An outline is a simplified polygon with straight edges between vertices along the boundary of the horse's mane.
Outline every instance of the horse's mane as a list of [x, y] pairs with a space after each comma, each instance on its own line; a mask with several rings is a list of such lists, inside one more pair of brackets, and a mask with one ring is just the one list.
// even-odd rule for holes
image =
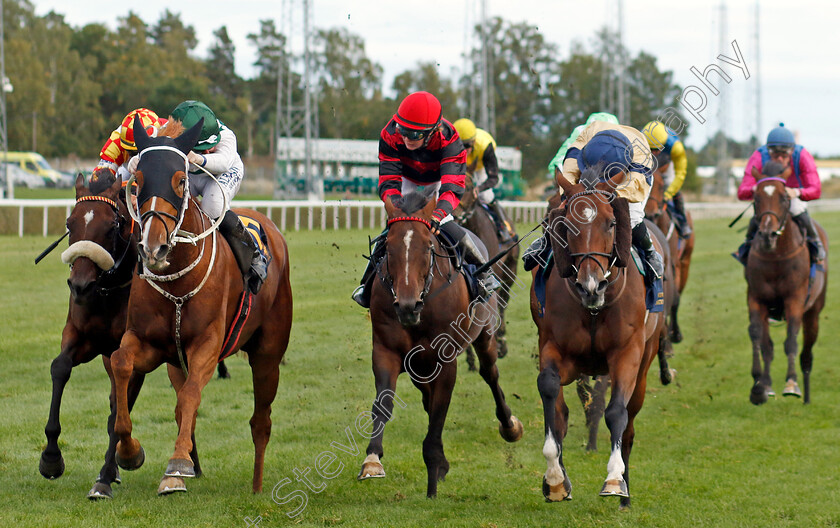
[[762, 166], [762, 175], [768, 177], [775, 177], [781, 175], [785, 171], [787, 167], [783, 164], [779, 162], [775, 161], [771, 161]]
[[185, 130], [183, 125], [181, 121], [174, 120], [170, 115], [168, 121], [164, 125], [158, 132], [158, 137], [163, 136], [175, 138], [183, 134]]
[[407, 214], [412, 214], [424, 208], [428, 204], [434, 193], [431, 192], [427, 193], [420, 191], [413, 191], [391, 201], [400, 210]]

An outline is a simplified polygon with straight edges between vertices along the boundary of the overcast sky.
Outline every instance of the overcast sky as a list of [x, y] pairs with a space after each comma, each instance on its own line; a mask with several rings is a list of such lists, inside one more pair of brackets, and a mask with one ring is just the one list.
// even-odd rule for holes
[[[732, 80], [728, 85], [713, 72], [708, 77], [727, 99], [726, 135], [745, 141], [756, 128], [756, 89], [760, 77], [762, 100], [762, 139], [780, 120], [798, 133], [798, 141], [820, 155], [840, 154], [840, 120], [836, 109], [840, 83], [840, 3], [828, 1], [761, 0], [760, 64], [756, 54], [755, 0], [726, 0], [726, 35], [721, 46], [721, 1], [665, 2], [650, 0], [626, 0], [624, 10], [624, 41], [634, 55], [642, 49], [658, 57], [659, 68], [673, 70], [677, 82], [684, 87], [695, 86], [703, 90], [708, 106], [698, 113], [706, 123], [693, 122], [688, 144], [697, 148], [720, 127], [717, 110], [721, 97], [713, 95], [690, 71], [691, 66], [703, 71], [711, 64], [719, 64]], [[437, 61], [445, 77], [462, 68], [466, 24], [478, 19], [479, 0], [422, 0], [415, 2], [382, 2], [375, 0], [310, 0], [313, 4], [312, 25], [317, 28], [343, 27], [364, 38], [368, 57], [384, 67], [386, 92], [394, 76], [422, 61]], [[197, 55], [204, 59], [214, 31], [225, 24], [236, 47], [237, 71], [244, 77], [253, 77], [254, 49], [246, 39], [247, 34], [258, 32], [260, 19], [273, 18], [278, 28], [285, 27], [281, 19], [283, 5], [293, 0], [209, 0], [197, 1], [145, 0], [135, 5], [109, 0], [32, 0], [39, 16], [53, 10], [65, 16], [65, 20], [75, 28], [96, 21], [115, 29], [117, 20], [133, 9], [147, 24], [155, 24], [166, 8], [180, 13], [182, 22], [195, 28], [199, 41]], [[557, 44], [564, 59], [573, 40], [589, 43], [598, 27], [615, 23], [617, 0], [596, 0], [592, 2], [549, 0], [486, 0], [488, 16], [499, 16], [508, 21], [533, 23], [548, 41]], [[720, 54], [736, 59], [731, 41], [737, 41], [750, 76], [747, 80], [742, 70], [715, 59]], [[687, 101], [698, 108], [703, 105], [700, 94], [688, 96]], [[299, 10], [293, 20], [303, 20]], [[447, 115], [452, 121], [460, 116]]]

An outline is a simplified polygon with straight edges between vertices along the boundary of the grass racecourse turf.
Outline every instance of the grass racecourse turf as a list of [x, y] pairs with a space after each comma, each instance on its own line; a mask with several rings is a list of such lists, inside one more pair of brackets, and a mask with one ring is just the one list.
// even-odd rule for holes
[[[728, 255], [742, 238], [722, 220], [697, 221], [697, 246], [680, 317], [685, 338], [670, 363], [679, 373], [673, 385], [661, 387], [655, 367], [651, 372], [647, 400], [636, 422], [637, 435], [631, 461], [632, 511], [619, 514], [617, 499], [597, 496], [606, 473], [609, 444], [603, 422], [598, 453], [585, 453], [583, 415], [572, 385], [567, 390], [571, 421], [563, 458], [574, 487], [572, 502], [546, 504], [540, 490], [544, 470], [542, 406], [536, 387], [536, 331], [528, 312], [527, 291], [517, 291], [508, 313], [510, 355], [500, 361], [501, 383], [512, 409], [526, 427], [522, 441], [509, 445], [499, 437], [490, 392], [477, 373], [468, 372], [463, 358], [444, 433], [444, 447], [452, 468], [435, 501], [425, 499], [426, 473], [420, 449], [427, 421], [418, 392], [403, 374], [397, 391], [408, 407], [397, 408], [384, 436], [386, 478], [356, 482], [367, 441], [353, 430], [357, 415], [370, 409], [374, 391], [370, 362], [370, 326], [366, 313], [348, 298], [363, 268], [368, 231], [289, 232], [295, 312], [292, 337], [273, 410], [273, 434], [268, 447], [263, 495], [250, 494], [253, 452], [248, 422], [253, 408], [248, 364], [241, 356], [228, 359], [232, 380], [212, 380], [205, 390], [195, 431], [205, 477], [188, 481], [188, 493], [158, 498], [155, 491], [175, 442], [174, 395], [162, 367], [148, 377], [133, 414], [135, 436], [143, 443], [148, 459], [138, 472], [123, 472], [113, 500], [93, 503], [84, 498], [100, 467], [105, 448], [108, 380], [99, 360], [75, 369], [64, 396], [61, 442], [67, 473], [55, 482], [43, 479], [37, 469], [50, 397], [50, 362], [58, 352], [67, 304], [67, 267], [59, 263], [58, 250], [35, 268], [32, 260], [53, 238], [3, 236], [0, 240], [0, 403], [0, 527], [14, 527], [249, 526], [246, 517], [260, 526], [510, 526], [767, 527], [840, 526], [840, 451], [840, 370], [837, 279], [829, 281], [830, 292], [815, 353], [811, 406], [780, 396], [759, 408], [749, 403], [751, 352], [748, 336], [745, 285], [740, 266]], [[277, 499], [303, 489], [309, 502], [295, 518], [287, 516], [300, 501], [279, 504], [272, 500], [272, 488], [287, 478], [290, 482], [277, 491]], [[776, 391], [780, 394], [784, 376], [783, 329], [775, 327], [776, 359], [772, 369]], [[327, 481], [317, 476], [314, 469], [317, 457], [330, 449], [339, 456], [329, 469], [340, 474]], [[840, 214], [816, 214], [834, 241], [840, 240]], [[360, 453], [353, 455], [331, 448], [333, 442], [346, 445], [348, 427]], [[295, 480], [295, 469], [307, 469], [318, 494]], [[526, 286], [531, 278], [519, 270]]]

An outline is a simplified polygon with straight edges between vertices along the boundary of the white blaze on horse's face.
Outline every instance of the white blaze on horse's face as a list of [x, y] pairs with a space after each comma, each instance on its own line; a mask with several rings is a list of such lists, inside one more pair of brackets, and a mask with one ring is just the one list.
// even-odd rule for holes
[[94, 217], [94, 212], [91, 210], [84, 215], [85, 226], [87, 229], [87, 227], [93, 219]]
[[772, 197], [776, 191], [776, 187], [772, 186], [765, 186], [763, 189], [765, 193], [768, 197]]
[[583, 215], [586, 220], [587, 224], [588, 223], [592, 222], [597, 214], [597, 212], [594, 208], [586, 207], [583, 212]]
[[409, 284], [409, 260], [410, 244], [414, 233], [413, 229], [409, 229], [404, 236], [404, 242], [406, 247], [405, 252], [405, 283], [407, 287]]

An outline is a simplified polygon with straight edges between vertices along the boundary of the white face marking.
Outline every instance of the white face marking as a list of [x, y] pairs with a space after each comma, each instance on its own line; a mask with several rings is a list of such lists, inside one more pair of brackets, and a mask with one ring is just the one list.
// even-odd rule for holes
[[588, 207], [584, 209], [583, 214], [587, 221], [587, 222], [591, 222], [593, 220], [597, 213], [596, 212], [593, 208]]
[[91, 211], [89, 211], [84, 215], [85, 227], [87, 227], [94, 217], [94, 213], [91, 209]]
[[546, 460], [547, 468], [545, 475], [546, 480], [549, 485], [557, 485], [564, 481], [563, 472], [559, 464], [560, 450], [558, 445], [553, 436], [552, 432], [549, 432], [546, 437], [543, 449], [543, 454]]
[[763, 189], [766, 195], [770, 197], [772, 197], [776, 190], [776, 187], [772, 186], [765, 186]]
[[597, 288], [597, 283], [593, 275], [591, 274], [590, 274], [587, 279], [586, 285], [586, 289], [591, 292], [595, 292], [596, 286]]
[[608, 470], [607, 480], [618, 480], [623, 479], [623, 474], [625, 470], [625, 466], [621, 454], [621, 442], [617, 442], [612, 448], [607, 470]]
[[409, 254], [410, 244], [414, 233], [413, 229], [409, 229], [406, 233], [404, 237], [404, 242], [406, 247], [405, 254], [405, 284], [409, 286]]

